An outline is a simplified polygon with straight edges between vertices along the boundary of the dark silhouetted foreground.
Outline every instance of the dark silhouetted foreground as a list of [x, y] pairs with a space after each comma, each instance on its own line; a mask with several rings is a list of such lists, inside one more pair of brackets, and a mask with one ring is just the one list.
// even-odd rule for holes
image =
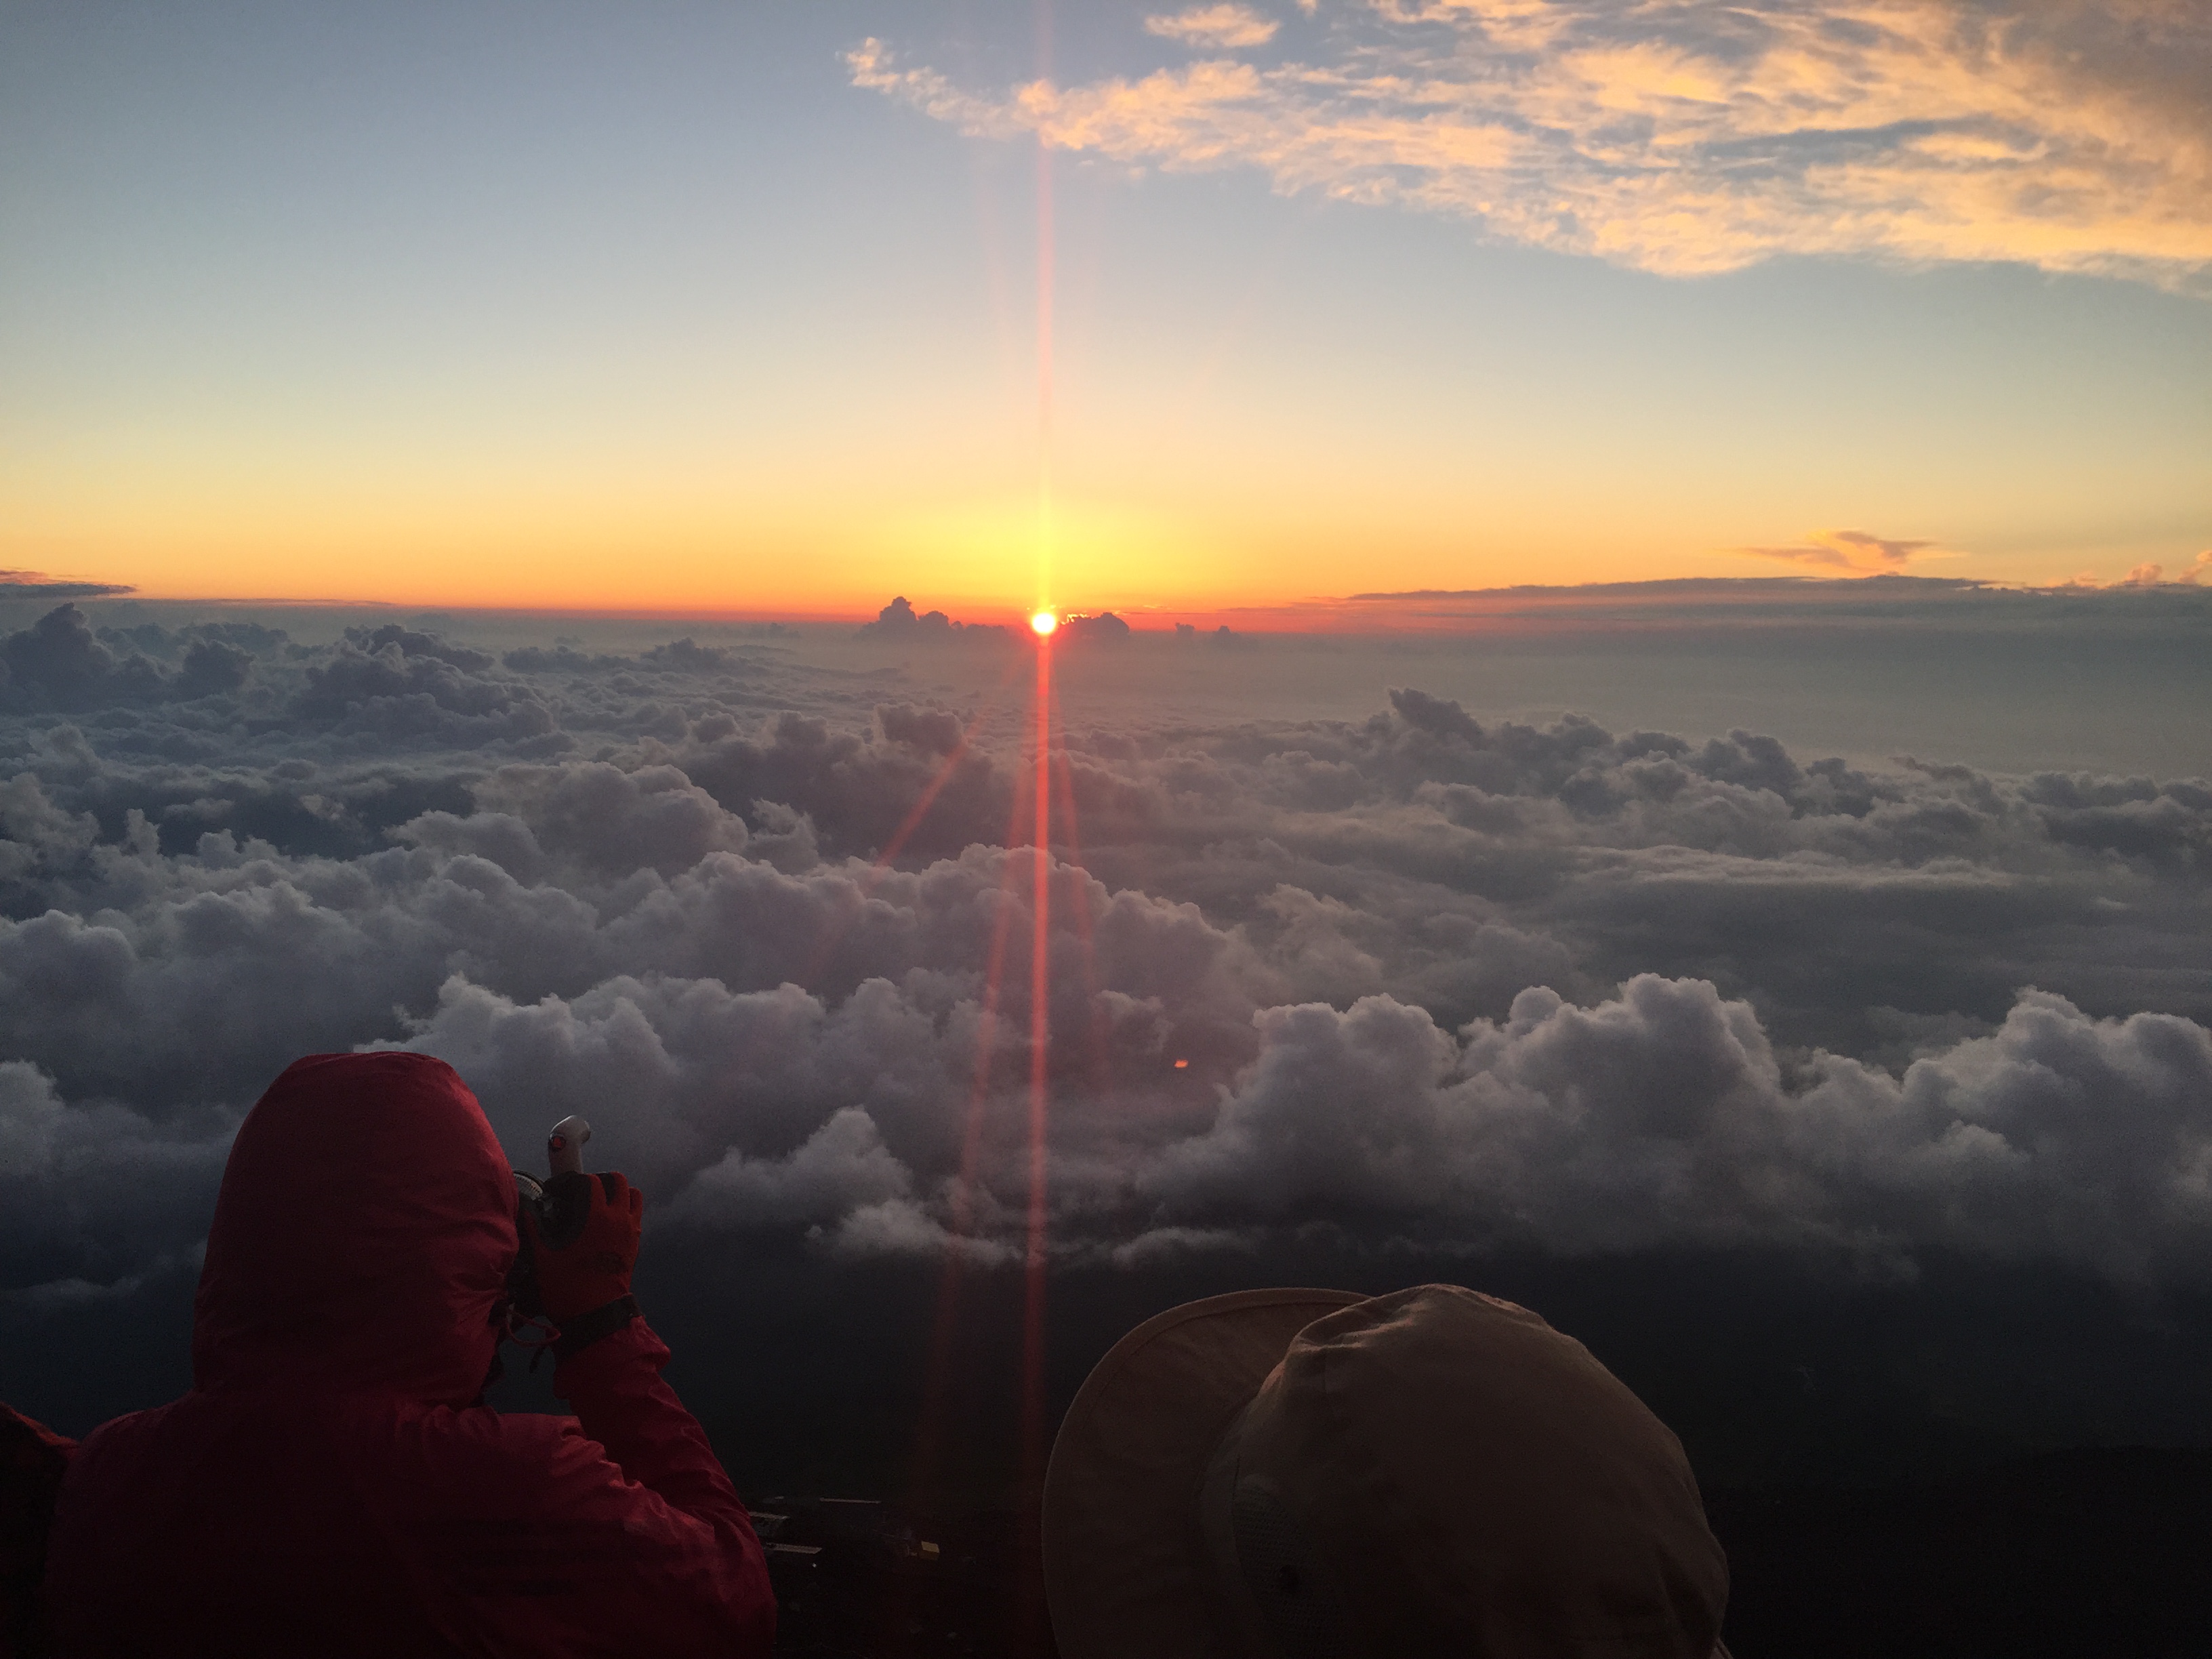
[[558, 1244], [531, 1219], [537, 1293], [560, 1330], [553, 1383], [577, 1415], [501, 1414], [482, 1399], [518, 1285], [517, 1185], [477, 1101], [448, 1065], [418, 1054], [313, 1055], [289, 1067], [249, 1114], [232, 1146], [209, 1237], [194, 1320], [194, 1389], [178, 1401], [114, 1419], [85, 1437], [61, 1482], [47, 1553], [44, 1599], [57, 1650], [80, 1658], [455, 1653], [749, 1655], [768, 1650], [775, 1620], [761, 1553], [742, 1505], [702, 1431], [659, 1375], [669, 1356], [628, 1293], [643, 1203], [618, 1176], [594, 1178], [581, 1231]]
[[2200, 1656], [2212, 1651], [2212, 1450], [2074, 1450], [2021, 1461], [1929, 1486], [1708, 1494], [1711, 1521], [1730, 1556], [1733, 1582], [1725, 1635], [1739, 1659], [1843, 1659], [1843, 1656], [1929, 1656], [1930, 1659]]
[[[2073, 1450], [2019, 1461], [1932, 1485], [1710, 1492], [1710, 1521], [1730, 1556], [1732, 1583], [1724, 1636], [1737, 1659], [2199, 1659], [2212, 1645], [2212, 1450]], [[1019, 1519], [1012, 1508], [911, 1514], [874, 1504], [892, 1541], [867, 1540], [849, 1522], [819, 1527], [820, 1502], [781, 1495], [755, 1506], [799, 1521], [770, 1540], [770, 1563], [781, 1606], [778, 1654], [888, 1659], [1052, 1659], [1049, 1638], [1010, 1632], [1007, 1610], [1021, 1603]], [[900, 1539], [936, 1543], [939, 1553], [925, 1558]], [[814, 1545], [817, 1553], [775, 1548], [781, 1539]]]

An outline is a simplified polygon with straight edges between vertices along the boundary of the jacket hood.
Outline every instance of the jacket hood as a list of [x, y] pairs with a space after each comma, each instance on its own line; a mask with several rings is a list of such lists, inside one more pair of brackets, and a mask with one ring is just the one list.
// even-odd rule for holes
[[516, 1254], [514, 1177], [477, 1099], [450, 1066], [422, 1054], [388, 1052], [311, 1056], [294, 1063], [270, 1087], [242, 1123], [228, 1158], [196, 1300], [193, 1354], [196, 1387], [207, 1389], [297, 1382], [334, 1390], [382, 1392], [435, 1404], [464, 1405], [478, 1396], [498, 1340], [491, 1319]]

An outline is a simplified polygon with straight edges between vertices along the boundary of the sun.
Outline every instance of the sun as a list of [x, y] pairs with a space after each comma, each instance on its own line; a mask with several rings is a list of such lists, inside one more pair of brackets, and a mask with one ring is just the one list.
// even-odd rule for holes
[[1060, 625], [1057, 618], [1050, 611], [1039, 611], [1030, 617], [1030, 625], [1040, 637], [1049, 636]]

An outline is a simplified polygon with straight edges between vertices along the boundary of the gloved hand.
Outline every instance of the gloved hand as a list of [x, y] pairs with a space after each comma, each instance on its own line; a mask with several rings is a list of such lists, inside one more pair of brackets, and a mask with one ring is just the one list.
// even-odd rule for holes
[[[547, 1316], [566, 1334], [573, 1324], [628, 1299], [631, 1273], [640, 1246], [643, 1196], [618, 1173], [596, 1175], [571, 1174], [556, 1176], [546, 1190], [564, 1211], [584, 1210], [581, 1231], [554, 1249], [532, 1216], [525, 1214], [531, 1233], [541, 1297]], [[635, 1314], [635, 1304], [629, 1304], [626, 1316]]]

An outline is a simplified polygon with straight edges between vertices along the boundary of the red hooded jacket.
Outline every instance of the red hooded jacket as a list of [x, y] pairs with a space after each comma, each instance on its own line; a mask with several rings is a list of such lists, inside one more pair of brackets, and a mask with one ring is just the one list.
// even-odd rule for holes
[[578, 1416], [502, 1415], [478, 1402], [496, 1346], [495, 1313], [517, 1247], [511, 1171], [475, 1098], [449, 1066], [413, 1053], [313, 1056], [288, 1068], [241, 1125], [225, 1171], [196, 1302], [193, 1392], [172, 1404], [106, 1423], [82, 1443], [64, 1481], [48, 1553], [47, 1613], [63, 1656], [314, 1655], [740, 1656], [768, 1653], [775, 1613], [763, 1555], [743, 1506], [696, 1422], [659, 1376], [668, 1351], [640, 1319], [562, 1361], [554, 1382]]

